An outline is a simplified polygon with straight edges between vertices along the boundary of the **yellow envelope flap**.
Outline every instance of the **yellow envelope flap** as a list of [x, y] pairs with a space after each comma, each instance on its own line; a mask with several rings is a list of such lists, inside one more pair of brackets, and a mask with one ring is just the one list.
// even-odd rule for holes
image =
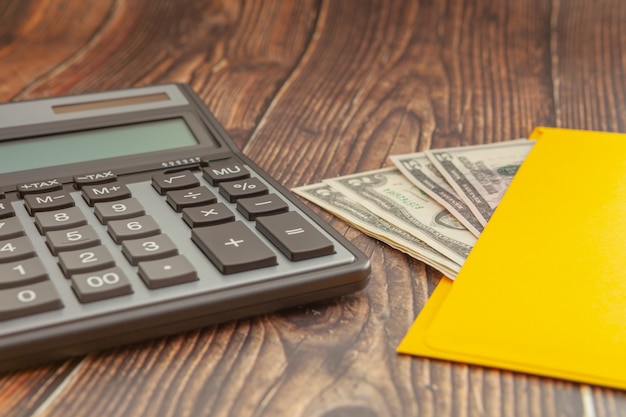
[[626, 343], [626, 217], [626, 135], [547, 128], [539, 128], [530, 138], [539, 139], [520, 168], [503, 199], [475, 246], [453, 285], [444, 284], [442, 295], [433, 296], [400, 347], [398, 351], [479, 364], [592, 383], [626, 388], [626, 363], [623, 359]]

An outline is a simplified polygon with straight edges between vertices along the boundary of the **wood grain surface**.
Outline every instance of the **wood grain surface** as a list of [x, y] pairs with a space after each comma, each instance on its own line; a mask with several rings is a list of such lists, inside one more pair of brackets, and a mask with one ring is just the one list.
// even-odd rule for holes
[[[177, 0], [0, 0], [0, 101], [14, 101], [169, 82], [189, 82], [246, 154], [287, 187], [315, 183], [324, 178], [388, 166], [388, 155], [442, 147], [486, 143], [527, 136], [535, 125], [626, 132], [626, 3], [622, 0], [292, 0]], [[395, 349], [438, 282], [440, 273], [366, 236], [318, 208], [310, 206], [372, 259], [372, 283], [363, 291], [340, 298], [79, 357], [62, 362], [0, 375], [0, 416], [305, 416], [309, 417], [440, 416], [626, 416], [625, 392], [491, 369], [398, 355]]]

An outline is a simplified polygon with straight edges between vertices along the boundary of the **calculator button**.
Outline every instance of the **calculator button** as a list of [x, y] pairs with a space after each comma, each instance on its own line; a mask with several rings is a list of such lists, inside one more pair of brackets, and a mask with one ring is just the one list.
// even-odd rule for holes
[[272, 216], [258, 218], [256, 224], [257, 228], [291, 260], [296, 261], [327, 255], [334, 253], [334, 248], [332, 242], [323, 235], [320, 231], [315, 228], [299, 214], [295, 212], [289, 212]]
[[154, 219], [149, 214], [131, 219], [112, 221], [108, 223], [108, 231], [113, 240], [118, 244], [127, 239], [137, 239], [152, 236], [160, 233], [160, 228]]
[[211, 185], [215, 186], [222, 182], [248, 178], [250, 177], [250, 172], [245, 168], [243, 164], [231, 158], [209, 162], [209, 166], [203, 169], [203, 176]]
[[123, 242], [122, 248], [122, 252], [132, 265], [136, 265], [140, 262], [162, 258], [173, 256], [178, 254], [178, 251], [175, 245], [167, 235], [160, 234], [158, 235], [141, 239], [134, 239]]
[[16, 288], [0, 290], [0, 320], [5, 320], [30, 315], [62, 308], [63, 305], [53, 284], [49, 281], [42, 282]]
[[74, 206], [75, 203], [70, 194], [66, 192], [51, 192], [53, 193], [35, 194], [31, 194], [24, 196], [25, 205], [28, 211], [31, 216], [38, 212], [57, 210]]
[[214, 225], [232, 221], [235, 219], [234, 213], [223, 203], [217, 203], [211, 205], [199, 207], [195, 207], [183, 209], [182, 214], [183, 220], [191, 227], [198, 227]]
[[63, 210], [48, 212], [40, 212], [35, 214], [35, 224], [39, 231], [42, 235], [50, 231], [69, 228], [73, 228], [87, 224], [87, 219], [81, 210], [76, 207], [70, 207]]
[[93, 227], [89, 225], [85, 225], [77, 228], [73, 228], [59, 231], [51, 231], [46, 234], [47, 239], [46, 243], [53, 255], [58, 255], [58, 253], [63, 251], [83, 249], [94, 246], [100, 245], [101, 241], [98, 235]]
[[249, 178], [241, 180], [223, 183], [219, 184], [219, 192], [231, 203], [236, 201], [240, 198], [248, 197], [252, 197], [268, 194], [268, 188], [257, 178]]
[[277, 214], [288, 211], [288, 205], [279, 197], [274, 193], [266, 195], [250, 198], [242, 198], [237, 201], [237, 209], [249, 220], [255, 220], [257, 216]]
[[153, 289], [190, 282], [198, 280], [197, 274], [193, 266], [183, 255], [178, 255], [169, 258], [139, 263], [139, 269], [138, 273], [148, 288]]
[[0, 240], [3, 240], [7, 239], [21, 236], [25, 234], [22, 225], [17, 217], [10, 217], [6, 219], [0, 219]]
[[145, 211], [140, 202], [134, 198], [130, 198], [111, 202], [94, 203], [94, 212], [99, 221], [103, 224], [106, 224], [111, 221], [116, 220], [121, 220], [144, 215]]
[[130, 282], [122, 270], [118, 267], [114, 267], [92, 273], [74, 275], [71, 279], [71, 286], [80, 302], [85, 303], [96, 301], [124, 295], [132, 294], [133, 292]]
[[206, 187], [201, 186], [183, 190], [171, 191], [167, 193], [166, 201], [175, 211], [179, 212], [186, 207], [190, 207], [211, 204], [217, 202], [217, 197]]
[[192, 239], [223, 274], [239, 272], [276, 265], [276, 256], [242, 221], [237, 221], [220, 225], [192, 229]]
[[108, 249], [104, 246], [96, 246], [96, 247], [74, 251], [64, 252], [59, 253], [58, 257], [60, 266], [64, 274], [68, 278], [75, 274], [82, 273], [91, 272], [115, 266], [114, 260]]
[[156, 189], [159, 194], [164, 195], [169, 191], [195, 187], [201, 185], [198, 179], [190, 170], [186, 170], [182, 171], [156, 174], [152, 177], [152, 186]]
[[27, 236], [23, 236], [7, 240], [0, 241], [0, 263], [10, 262], [29, 258], [35, 256], [35, 250], [30, 240]]
[[111, 171], [103, 171], [101, 172], [74, 176], [73, 179], [75, 188], [80, 189], [85, 186], [90, 185], [106, 183], [111, 182], [117, 180], [117, 176]]
[[54, 178], [46, 181], [42, 181], [27, 183], [18, 184], [16, 187], [19, 196], [22, 197], [28, 194], [42, 193], [47, 192], [56, 191], [62, 189], [62, 182], [58, 179]]
[[0, 202], [0, 219], [9, 217], [14, 216], [15, 213], [13, 209], [11, 204], [7, 202]]
[[85, 201], [87, 202], [89, 206], [94, 206], [94, 204], [101, 202], [105, 202], [119, 200], [132, 197], [129, 189], [123, 184], [117, 182], [106, 185], [102, 185], [86, 186], [82, 188], [82, 194]]
[[25, 260], [4, 264], [0, 264], [0, 289], [11, 288], [25, 285], [46, 280], [48, 277], [47, 271], [42, 262], [39, 258], [31, 258]]

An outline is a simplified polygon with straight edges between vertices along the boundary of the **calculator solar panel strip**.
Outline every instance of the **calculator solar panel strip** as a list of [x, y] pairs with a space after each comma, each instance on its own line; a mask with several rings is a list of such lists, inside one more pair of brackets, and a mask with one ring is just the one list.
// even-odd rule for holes
[[369, 282], [370, 260], [249, 159], [238, 148], [192, 90], [187, 85], [169, 84], [115, 91], [4, 104], [0, 105], [0, 372], [207, 325], [302, 304], [361, 290]]

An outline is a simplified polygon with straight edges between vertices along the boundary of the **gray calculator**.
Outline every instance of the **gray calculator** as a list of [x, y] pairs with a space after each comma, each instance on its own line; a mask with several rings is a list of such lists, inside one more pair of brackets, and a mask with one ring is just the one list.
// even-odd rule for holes
[[368, 285], [370, 260], [243, 154], [204, 105], [187, 85], [168, 84], [115, 91], [4, 104], [0, 105], [0, 372], [261, 313], [357, 291]]

